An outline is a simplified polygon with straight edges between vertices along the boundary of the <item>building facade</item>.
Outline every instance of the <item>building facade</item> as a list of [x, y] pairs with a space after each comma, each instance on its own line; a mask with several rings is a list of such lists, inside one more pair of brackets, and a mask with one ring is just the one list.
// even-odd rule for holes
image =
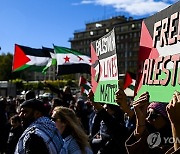
[[55, 66], [50, 66], [47, 70], [46, 74], [44, 74], [41, 72], [35, 72], [29, 71], [25, 71], [27, 81], [36, 81], [51, 80], [56, 80], [57, 76], [56, 78], [56, 70]]
[[74, 37], [69, 40], [72, 49], [75, 49], [90, 56], [90, 43], [98, 39], [106, 34], [114, 28], [115, 30], [116, 49], [118, 58], [118, 68], [119, 74], [125, 74], [127, 70], [128, 71], [136, 73], [137, 69], [137, 63], [139, 47], [140, 38], [140, 34], [142, 21], [143, 19], [134, 20], [133, 18], [127, 18], [123, 16], [116, 16], [118, 17], [113, 17], [109, 19], [88, 23], [87, 22], [86, 27], [84, 30], [76, 31], [74, 33]]

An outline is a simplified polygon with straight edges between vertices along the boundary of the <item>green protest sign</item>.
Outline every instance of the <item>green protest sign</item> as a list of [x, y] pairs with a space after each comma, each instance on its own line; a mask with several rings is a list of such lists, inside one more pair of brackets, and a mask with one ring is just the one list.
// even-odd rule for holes
[[175, 90], [180, 90], [180, 12], [179, 14], [180, 8], [180, 2], [177, 3], [148, 18], [143, 21], [141, 31], [140, 46], [139, 57], [138, 66], [139, 64], [138, 78], [135, 93], [137, 93], [136, 99], [141, 94], [147, 90], [150, 94], [150, 101], [169, 102]]
[[91, 43], [91, 58], [92, 62], [91, 73], [91, 78], [92, 90], [94, 93], [94, 101], [97, 102], [107, 103], [112, 104], [116, 104], [115, 101], [115, 92], [117, 91], [118, 85], [118, 74], [117, 61], [116, 48], [115, 39], [115, 35], [114, 28], [113, 30], [104, 36], [97, 40]]

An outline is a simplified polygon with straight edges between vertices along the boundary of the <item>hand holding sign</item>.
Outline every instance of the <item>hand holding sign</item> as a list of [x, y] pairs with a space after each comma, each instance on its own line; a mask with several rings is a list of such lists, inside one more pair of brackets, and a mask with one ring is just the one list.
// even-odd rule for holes
[[[180, 138], [180, 122], [179, 124], [180, 116], [180, 93], [176, 91], [175, 91], [173, 95], [173, 98], [172, 99], [167, 106], [166, 110], [167, 109], [168, 116], [171, 123], [171, 124], [173, 139], [175, 139], [175, 141]], [[180, 147], [180, 143], [178, 142], [174, 142], [174, 150], [176, 150]]]
[[147, 112], [147, 108], [149, 104], [149, 94], [150, 93], [146, 92], [142, 94], [141, 94], [139, 98], [136, 101], [135, 100], [133, 104], [136, 117], [136, 129], [135, 134], [138, 134], [138, 136], [141, 136], [145, 129], [145, 122], [147, 113], [145, 112]]
[[128, 107], [127, 98], [127, 97], [123, 89], [121, 88], [123, 87], [119, 88], [117, 92], [115, 94], [115, 100], [116, 102], [125, 113], [127, 113], [130, 118], [133, 117], [134, 113], [135, 112], [131, 110], [130, 107], [129, 105]]
[[167, 110], [169, 119], [170, 119], [171, 123], [177, 125], [177, 124], [180, 125], [179, 121], [180, 119], [180, 93], [176, 91], [175, 91], [171, 100], [167, 106]]

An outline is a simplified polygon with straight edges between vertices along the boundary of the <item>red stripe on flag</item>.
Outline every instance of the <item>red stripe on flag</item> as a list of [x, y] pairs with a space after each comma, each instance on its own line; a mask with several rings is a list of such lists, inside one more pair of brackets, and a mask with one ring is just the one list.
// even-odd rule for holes
[[127, 72], [124, 79], [124, 87], [122, 88], [126, 89], [130, 84], [131, 86], [131, 84], [133, 81], [131, 75]]
[[28, 62], [30, 61], [30, 60], [23, 51], [16, 43], [15, 46], [14, 58], [13, 65], [13, 71], [20, 67], [24, 65]]

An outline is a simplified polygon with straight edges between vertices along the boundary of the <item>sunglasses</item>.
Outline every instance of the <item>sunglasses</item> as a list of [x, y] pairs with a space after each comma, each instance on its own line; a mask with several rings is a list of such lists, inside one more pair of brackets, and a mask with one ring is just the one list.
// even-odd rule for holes
[[160, 115], [161, 117], [161, 115], [155, 112], [148, 112], [147, 115], [148, 115], [148, 119], [154, 120], [158, 118]]
[[51, 116], [51, 120], [55, 122], [59, 119], [58, 118], [52, 117]]

